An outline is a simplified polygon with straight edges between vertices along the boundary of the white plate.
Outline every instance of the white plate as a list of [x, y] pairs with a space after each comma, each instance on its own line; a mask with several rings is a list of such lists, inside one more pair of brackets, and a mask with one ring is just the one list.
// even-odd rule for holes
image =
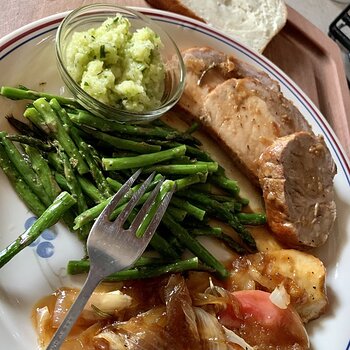
[[[335, 349], [344, 350], [350, 348], [350, 293], [350, 168], [349, 163], [335, 135], [326, 121], [312, 103], [288, 77], [264, 57], [250, 50], [216, 30], [208, 27], [204, 24], [181, 16], [150, 9], [138, 9], [150, 16], [171, 35], [181, 48], [197, 46], [209, 46], [225, 52], [233, 54], [265, 71], [280, 82], [282, 90], [286, 97], [292, 100], [312, 126], [316, 134], [323, 134], [337, 165], [338, 173], [335, 178], [335, 187], [338, 216], [334, 231], [326, 245], [318, 253], [328, 270], [327, 282], [330, 305], [326, 314], [308, 326], [313, 348], [318, 350]], [[51, 231], [47, 231], [36, 245], [27, 248], [0, 270], [0, 340], [2, 349], [37, 349], [36, 338], [30, 316], [34, 302], [57, 287], [74, 283], [64, 274], [67, 260], [82, 257], [82, 248], [79, 242], [60, 225], [56, 225]], [[33, 23], [18, 30], [0, 40], [0, 85], [14, 86], [20, 84], [36, 89], [60, 93], [64, 92], [63, 84], [56, 69], [54, 50], [54, 36], [59, 23], [66, 14], [58, 14]], [[16, 238], [24, 229], [26, 223], [32, 216], [18, 198], [1, 171], [0, 178], [0, 250]], [[10, 113], [20, 116], [24, 105], [0, 98], [0, 129], [8, 129], [9, 127], [3, 116]]]

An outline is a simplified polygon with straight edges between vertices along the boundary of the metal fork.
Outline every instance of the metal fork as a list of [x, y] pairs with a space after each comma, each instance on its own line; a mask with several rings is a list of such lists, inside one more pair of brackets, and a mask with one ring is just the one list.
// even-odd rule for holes
[[94, 290], [102, 280], [113, 273], [123, 270], [131, 266], [142, 254], [146, 248], [162, 218], [173, 194], [174, 188], [167, 193], [160, 205], [142, 237], [136, 237], [135, 232], [142, 222], [146, 214], [151, 207], [159, 191], [164, 179], [160, 181], [151, 193], [134, 219], [128, 229], [123, 229], [123, 225], [131, 212], [147, 189], [155, 174], [151, 174], [135, 193], [114, 222], [110, 222], [109, 218], [118, 203], [130, 189], [132, 185], [140, 174], [141, 170], [139, 170], [127, 181], [115, 195], [99, 216], [93, 226], [88, 237], [87, 244], [87, 249], [90, 260], [90, 269], [87, 279], [80, 292], [77, 298], [69, 310], [61, 325], [60, 325], [47, 348], [47, 350], [54, 350], [59, 349], [65, 338], [66, 338]]

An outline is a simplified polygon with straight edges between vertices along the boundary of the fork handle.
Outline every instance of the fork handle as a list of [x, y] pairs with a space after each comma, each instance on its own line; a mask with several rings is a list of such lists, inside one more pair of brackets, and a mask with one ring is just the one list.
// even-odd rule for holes
[[49, 344], [46, 350], [58, 350], [74, 325], [79, 316], [91, 295], [99, 283], [101, 279], [97, 279], [95, 274], [89, 273], [87, 279], [84, 284], [78, 296], [67, 313], [63, 321], [57, 330]]

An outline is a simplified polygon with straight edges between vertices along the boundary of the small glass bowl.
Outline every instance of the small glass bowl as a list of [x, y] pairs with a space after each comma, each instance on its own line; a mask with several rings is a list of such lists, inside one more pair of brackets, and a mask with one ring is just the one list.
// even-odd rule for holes
[[[154, 120], [162, 115], [175, 105], [181, 96], [184, 88], [185, 74], [185, 68], [183, 60], [179, 50], [174, 42], [165, 31], [160, 28], [155, 22], [138, 12], [129, 8], [107, 4], [94, 4], [78, 8], [65, 17], [58, 29], [56, 36], [56, 54], [59, 71], [64, 82], [70, 91], [80, 104], [88, 110], [101, 117], [118, 121], [136, 123]], [[70, 41], [74, 32], [79, 31], [85, 31], [91, 28], [100, 26], [108, 17], [115, 17], [116, 14], [120, 14], [124, 17], [128, 18], [131, 24], [130, 32], [132, 32], [140, 28], [147, 27], [151, 28], [154, 32], [160, 36], [163, 46], [160, 50], [161, 57], [166, 68], [165, 77], [165, 87], [160, 106], [152, 110], [141, 112], [132, 112], [102, 103], [85, 92], [71, 76], [66, 67], [66, 50], [68, 42]], [[171, 59], [171, 64], [165, 64]]]

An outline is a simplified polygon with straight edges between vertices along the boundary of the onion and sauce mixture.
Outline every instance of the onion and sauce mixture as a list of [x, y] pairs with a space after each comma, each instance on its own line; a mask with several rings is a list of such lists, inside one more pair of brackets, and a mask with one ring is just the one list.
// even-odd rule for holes
[[[282, 283], [272, 293], [259, 289], [235, 291], [237, 284], [234, 274], [229, 280], [222, 283], [206, 272], [193, 271], [186, 275], [174, 274], [168, 276], [111, 285], [104, 284], [94, 293], [63, 346], [61, 350], [96, 350], [143, 349], [151, 350], [168, 349], [281, 349], [309, 349], [309, 340], [302, 321], [292, 305], [288, 294]], [[33, 315], [41, 347], [45, 348], [77, 295], [77, 290], [63, 288], [42, 300], [36, 305]]]

